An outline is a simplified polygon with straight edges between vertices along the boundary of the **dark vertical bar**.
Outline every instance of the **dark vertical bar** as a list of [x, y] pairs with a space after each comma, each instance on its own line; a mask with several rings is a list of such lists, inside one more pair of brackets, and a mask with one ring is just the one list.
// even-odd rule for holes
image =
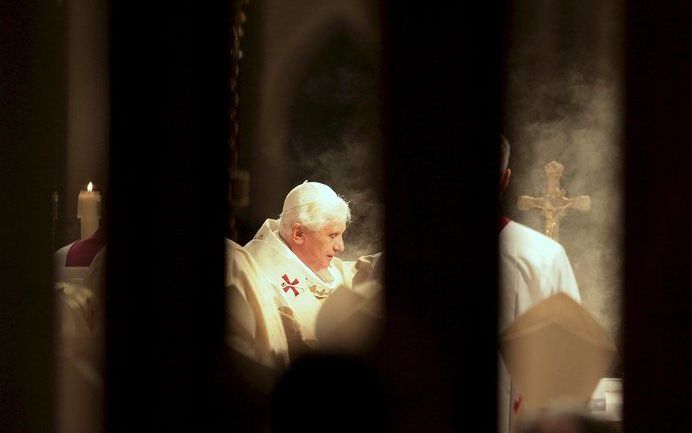
[[676, 432], [689, 431], [692, 424], [690, 397], [692, 369], [690, 362], [692, 352], [690, 348], [692, 305], [690, 298], [689, 210], [690, 172], [690, 139], [692, 135], [692, 63], [690, 55], [692, 4], [683, 1], [654, 5], [644, 0], [626, 3], [626, 116], [625, 121], [626, 243], [624, 316], [625, 327], [624, 410], [624, 430], [628, 432]]
[[496, 425], [497, 313], [497, 144], [500, 121], [500, 98], [504, 4], [465, 3], [453, 13], [447, 8], [417, 3], [387, 2], [385, 9], [387, 18], [386, 37], [388, 90], [386, 170], [387, 181], [387, 329], [383, 349], [388, 378], [393, 382], [393, 407], [396, 431], [465, 431], [469, 425], [478, 425], [477, 431], [493, 431]]
[[61, 146], [64, 132], [64, 76], [61, 71], [64, 64], [63, 13], [56, 2], [12, 2], [5, 2], [0, 10], [0, 132], [0, 424], [1, 432], [47, 432], [52, 430], [54, 418], [53, 399], [54, 384], [53, 319], [54, 292], [52, 281], [51, 239], [52, 223], [51, 193], [55, 176], [54, 151]]
[[138, 1], [112, 1], [111, 6], [112, 124], [110, 170], [111, 211], [108, 251], [106, 382], [106, 426], [108, 432], [151, 431], [211, 431], [218, 419], [215, 409], [218, 405], [213, 368], [223, 344], [224, 322], [224, 230], [226, 218], [228, 121], [229, 7], [227, 2], [196, 2], [152, 4]]

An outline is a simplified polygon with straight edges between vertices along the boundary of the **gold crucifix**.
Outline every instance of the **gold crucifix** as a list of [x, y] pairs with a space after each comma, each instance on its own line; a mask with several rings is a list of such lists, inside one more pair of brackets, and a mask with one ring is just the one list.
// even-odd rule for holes
[[547, 189], [546, 194], [542, 197], [532, 197], [524, 195], [519, 196], [517, 204], [520, 210], [527, 210], [533, 208], [538, 208], [543, 211], [545, 218], [545, 234], [555, 240], [559, 240], [559, 225], [560, 219], [565, 215], [567, 208], [574, 208], [583, 211], [589, 210], [591, 205], [591, 200], [589, 196], [584, 195], [572, 198], [567, 198], [565, 190], [560, 187], [560, 179], [564, 170], [564, 166], [555, 160], [545, 165], [545, 170], [547, 178]]

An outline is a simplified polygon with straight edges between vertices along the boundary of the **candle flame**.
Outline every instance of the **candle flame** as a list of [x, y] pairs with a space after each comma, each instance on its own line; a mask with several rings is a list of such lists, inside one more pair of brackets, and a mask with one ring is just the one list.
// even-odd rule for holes
[[92, 192], [93, 188], [93, 183], [90, 181], [87, 186], [87, 190], [88, 192]]

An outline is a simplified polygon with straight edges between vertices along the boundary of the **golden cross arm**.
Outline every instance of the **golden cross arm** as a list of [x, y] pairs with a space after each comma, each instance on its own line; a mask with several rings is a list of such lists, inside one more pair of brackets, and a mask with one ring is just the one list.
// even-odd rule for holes
[[563, 165], [556, 161], [552, 161], [545, 166], [547, 181], [547, 189], [545, 195], [541, 197], [533, 197], [525, 195], [519, 196], [517, 204], [520, 210], [528, 210], [534, 208], [541, 209], [546, 220], [545, 225], [545, 234], [558, 241], [559, 237], [559, 225], [560, 219], [564, 216], [567, 209], [572, 208], [583, 211], [589, 210], [591, 205], [591, 197], [584, 195], [571, 198], [567, 198], [565, 190], [560, 187], [560, 178], [564, 170]]

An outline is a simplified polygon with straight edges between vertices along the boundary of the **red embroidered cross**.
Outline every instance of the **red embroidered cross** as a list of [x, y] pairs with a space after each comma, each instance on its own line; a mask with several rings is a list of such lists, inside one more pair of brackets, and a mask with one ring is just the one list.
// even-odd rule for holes
[[285, 293], [287, 293], [289, 290], [293, 290], [295, 296], [298, 296], [299, 293], [295, 286], [299, 283], [299, 279], [295, 279], [291, 282], [289, 278], [285, 273], [282, 277], [282, 279], [286, 282], [281, 284]]

